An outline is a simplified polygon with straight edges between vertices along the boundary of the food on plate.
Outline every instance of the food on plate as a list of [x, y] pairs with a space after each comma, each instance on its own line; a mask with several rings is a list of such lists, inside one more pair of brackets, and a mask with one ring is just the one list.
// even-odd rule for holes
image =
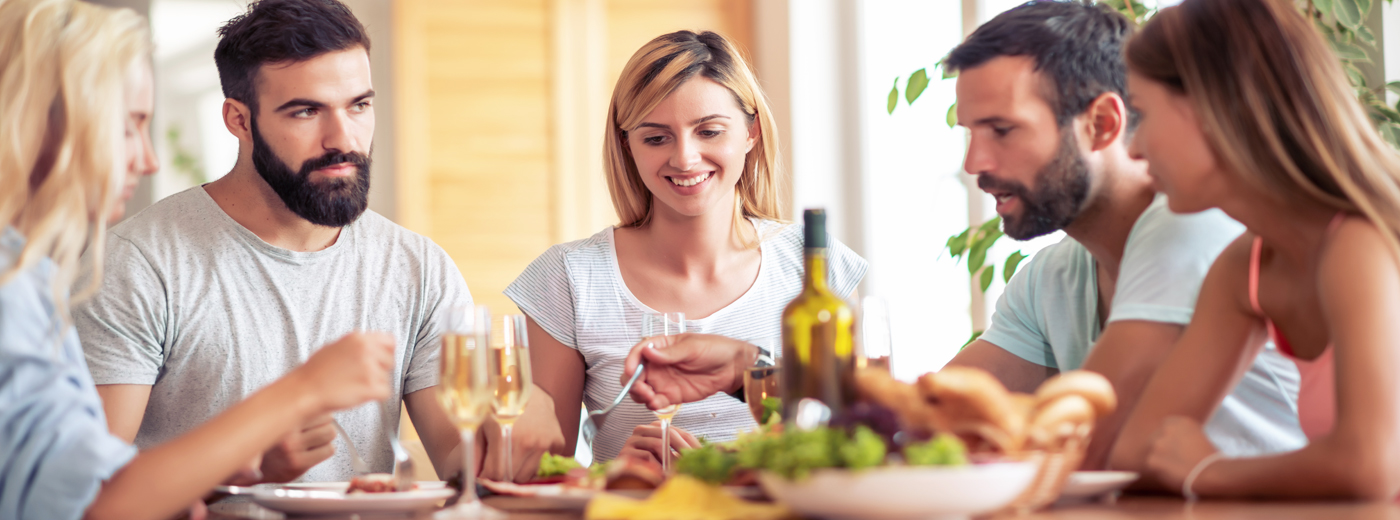
[[934, 438], [924, 442], [916, 443], [906, 446], [903, 451], [905, 462], [911, 466], [959, 466], [967, 464], [967, 451], [962, 442], [956, 437], [949, 434], [940, 434]]
[[360, 493], [384, 493], [397, 491], [393, 475], [386, 473], [374, 473], [357, 476], [350, 481], [346, 492], [347, 494]]
[[788, 518], [792, 515], [787, 508], [781, 505], [748, 502], [730, 495], [719, 487], [710, 485], [686, 475], [676, 475], [644, 500], [634, 499], [606, 493], [599, 495], [590, 501], [585, 512], [585, 518], [617, 520], [665, 518], [675, 518], [680, 517], [697, 520], [762, 520]]
[[604, 489], [611, 490], [649, 490], [658, 488], [666, 479], [661, 466], [654, 461], [628, 457], [623, 457], [609, 462], [604, 468], [605, 480]]
[[1032, 395], [1009, 392], [991, 375], [979, 369], [964, 367], [947, 367], [940, 371], [924, 375], [914, 384], [903, 383], [881, 370], [861, 370], [856, 377], [857, 390], [863, 399], [892, 411], [897, 415], [903, 431], [917, 438], [924, 438], [933, 433], [951, 433], [962, 439], [972, 453], [1015, 456], [1024, 450], [1061, 450], [1071, 442], [1081, 442], [1086, 439], [1096, 419], [1112, 412], [1116, 406], [1116, 397], [1111, 384], [1099, 374], [1081, 370], [1066, 372], [1048, 380]]
[[546, 452], [542, 456], [537, 472], [537, 478], [561, 477], [566, 475], [571, 470], [583, 467], [571, 456], [556, 455]]

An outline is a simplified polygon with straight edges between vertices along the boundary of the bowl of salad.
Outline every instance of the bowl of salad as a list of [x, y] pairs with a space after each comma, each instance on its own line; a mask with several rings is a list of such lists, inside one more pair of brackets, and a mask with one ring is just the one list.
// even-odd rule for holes
[[700, 448], [685, 451], [677, 463], [677, 471], [718, 485], [757, 481], [766, 494], [802, 516], [834, 519], [857, 518], [890, 519], [917, 518], [960, 518], [996, 511], [1008, 505], [1030, 486], [1039, 469], [1035, 463], [994, 460], [971, 462], [965, 444], [956, 436], [944, 434], [925, 439], [908, 438], [897, 428], [889, 411], [873, 405], [863, 405], [828, 425], [804, 431], [787, 425], [768, 425], [729, 444], [705, 444]]

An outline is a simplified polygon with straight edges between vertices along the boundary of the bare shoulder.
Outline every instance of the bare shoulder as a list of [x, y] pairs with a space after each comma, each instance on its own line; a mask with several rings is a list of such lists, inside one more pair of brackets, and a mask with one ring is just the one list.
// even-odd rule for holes
[[1229, 306], [1220, 308], [1233, 308], [1247, 314], [1252, 314], [1249, 293], [1249, 279], [1252, 250], [1255, 234], [1246, 231], [1227, 245], [1213, 263], [1203, 282], [1198, 303], [1198, 309], [1207, 301], [1218, 302], [1229, 302]]
[[1319, 282], [1324, 288], [1338, 284], [1349, 285], [1348, 282], [1363, 281], [1367, 283], [1392, 283], [1400, 281], [1400, 259], [1392, 245], [1393, 237], [1388, 240], [1383, 231], [1367, 219], [1357, 216], [1348, 216], [1325, 242], [1319, 262]]

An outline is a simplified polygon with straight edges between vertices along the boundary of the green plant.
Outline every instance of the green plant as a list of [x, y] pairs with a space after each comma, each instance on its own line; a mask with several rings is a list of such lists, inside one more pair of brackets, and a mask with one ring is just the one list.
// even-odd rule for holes
[[[1384, 138], [1391, 146], [1400, 149], [1400, 101], [1392, 107], [1385, 103], [1386, 90], [1400, 94], [1400, 81], [1370, 87], [1360, 65], [1372, 63], [1370, 51], [1376, 51], [1376, 37], [1364, 24], [1376, 3], [1372, 0], [1294, 0], [1295, 5], [1308, 17], [1328, 40], [1341, 62], [1360, 101]], [[987, 251], [1004, 235], [1000, 229], [1001, 218], [997, 217], [979, 225], [973, 225], [947, 240], [945, 247], [956, 260], [966, 255], [968, 271], [978, 281], [981, 291], [985, 293], [995, 276], [995, 262], [987, 264]], [[1157, 10], [1145, 6], [1140, 0], [1098, 0], [1128, 17], [1136, 26], [1146, 22]], [[906, 103], [911, 104], [920, 97], [930, 84], [927, 67], [911, 73], [905, 85], [904, 96]], [[1003, 278], [1008, 282], [1026, 256], [1019, 249], [1004, 259]], [[897, 76], [887, 98], [887, 112], [892, 115], [897, 107], [900, 96], [899, 80]], [[945, 121], [950, 128], [956, 127], [956, 102], [947, 109]], [[940, 59], [934, 66], [944, 80], [955, 77], [957, 73], [944, 70]], [[964, 347], [981, 335], [982, 331], [974, 331]]]
[[196, 158], [182, 146], [180, 141], [181, 133], [179, 126], [172, 124], [166, 134], [166, 139], [172, 153], [171, 166], [175, 171], [188, 177], [197, 185], [201, 185], [207, 182], [203, 169]]

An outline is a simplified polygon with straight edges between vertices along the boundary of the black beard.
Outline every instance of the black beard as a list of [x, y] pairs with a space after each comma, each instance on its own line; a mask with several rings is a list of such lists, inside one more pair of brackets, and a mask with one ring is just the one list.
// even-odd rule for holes
[[986, 174], [979, 175], [978, 187], [986, 191], [996, 191], [1008, 193], [1020, 199], [1024, 207], [1023, 214], [1018, 217], [1003, 216], [1003, 232], [1015, 240], [1027, 240], [1060, 230], [1072, 223], [1082, 210], [1089, 191], [1089, 177], [1087, 167], [1077, 151], [1077, 141], [1068, 127], [1061, 131], [1061, 142], [1055, 157], [1037, 172], [1035, 179], [1037, 188], [1033, 194], [1023, 183], [996, 179]]
[[[313, 224], [330, 227], [343, 227], [355, 221], [367, 209], [367, 197], [370, 184], [369, 168], [372, 160], [366, 155], [356, 152], [333, 152], [304, 162], [299, 172], [293, 173], [290, 167], [275, 154], [261, 136], [255, 118], [251, 124], [253, 143], [252, 158], [255, 169], [292, 212]], [[313, 171], [340, 163], [351, 163], [357, 168], [354, 179], [331, 179], [320, 182], [312, 182], [309, 177]]]

